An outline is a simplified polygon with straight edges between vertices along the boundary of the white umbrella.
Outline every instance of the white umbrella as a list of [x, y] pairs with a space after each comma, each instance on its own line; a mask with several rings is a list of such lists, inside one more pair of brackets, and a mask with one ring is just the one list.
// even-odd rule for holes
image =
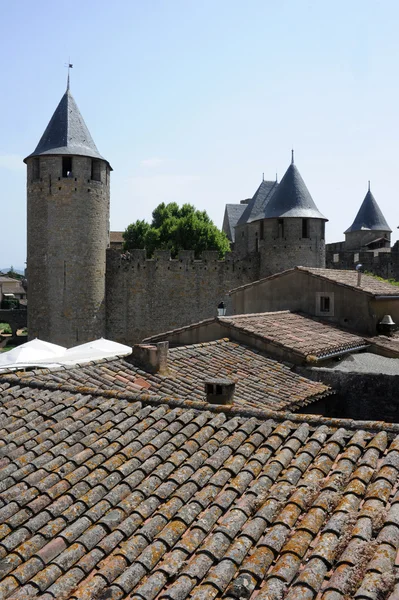
[[64, 354], [66, 350], [64, 347], [37, 339], [34, 339], [6, 352], [0, 353], [0, 371], [26, 367], [27, 366], [34, 366], [42, 364], [43, 362], [52, 363], [57, 361], [57, 358]]
[[128, 355], [132, 353], [132, 348], [128, 346], [102, 338], [70, 348], [65, 352], [64, 356], [61, 357], [56, 361], [65, 365], [70, 365], [96, 360], [103, 358], [108, 358]]

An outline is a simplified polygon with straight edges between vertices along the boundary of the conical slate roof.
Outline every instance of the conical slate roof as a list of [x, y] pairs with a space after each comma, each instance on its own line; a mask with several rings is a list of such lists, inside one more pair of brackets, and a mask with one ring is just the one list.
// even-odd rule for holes
[[252, 198], [249, 202], [237, 223], [237, 225], [242, 225], [256, 220], [264, 212], [266, 201], [267, 203], [279, 184], [275, 181], [267, 181], [263, 180]]
[[318, 210], [298, 170], [294, 163], [292, 162], [283, 177], [276, 191], [267, 203], [263, 214], [258, 215], [258, 219], [263, 218], [276, 218], [289, 217], [312, 218], [327, 220]]
[[390, 232], [392, 232], [388, 225], [373, 195], [369, 189], [357, 214], [353, 223], [345, 232], [346, 233], [363, 230], [376, 230]]
[[79, 110], [75, 101], [68, 88], [63, 96], [52, 117], [34, 152], [27, 157], [28, 158], [43, 155], [74, 155], [85, 156], [105, 160], [99, 152], [94, 142]]

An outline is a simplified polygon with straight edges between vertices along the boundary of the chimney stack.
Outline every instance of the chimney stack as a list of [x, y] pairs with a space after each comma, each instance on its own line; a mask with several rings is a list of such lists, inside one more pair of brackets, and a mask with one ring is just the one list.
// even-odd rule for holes
[[205, 381], [205, 387], [206, 401], [211, 404], [226, 405], [233, 404], [233, 398], [235, 390], [235, 382], [231, 380], [227, 379], [210, 379]]
[[125, 359], [131, 363], [137, 364], [143, 368], [146, 372], [154, 373], [167, 374], [167, 369], [169, 342], [165, 341], [166, 342], [160, 342], [155, 345], [149, 344], [138, 344], [133, 346], [133, 353]]

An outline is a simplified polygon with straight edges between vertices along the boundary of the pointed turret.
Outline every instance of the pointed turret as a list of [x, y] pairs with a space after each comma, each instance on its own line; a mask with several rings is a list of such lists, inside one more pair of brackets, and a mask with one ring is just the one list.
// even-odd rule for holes
[[262, 180], [262, 181], [251, 200], [249, 202], [237, 223], [238, 226], [256, 220], [264, 212], [266, 203], [268, 202], [278, 186], [277, 181], [268, 181]]
[[44, 155], [66, 155], [85, 156], [91, 158], [105, 160], [99, 152], [94, 142], [68, 86], [36, 148], [27, 158], [36, 157]]
[[356, 231], [367, 230], [388, 232], [392, 232], [384, 217], [369, 187], [368, 191], [358, 212], [352, 224], [345, 232], [345, 234]]
[[110, 165], [99, 153], [69, 89], [69, 84], [34, 152], [25, 159], [27, 166], [27, 269], [29, 285], [29, 297], [28, 318], [29, 336], [69, 347], [105, 336], [105, 289], [106, 251], [109, 244]]
[[271, 196], [270, 200], [266, 203], [264, 213], [258, 215], [258, 219], [267, 218], [286, 218], [290, 217], [309, 218], [328, 220], [318, 210], [292, 158], [292, 163], [291, 163], [277, 188], [276, 192]]

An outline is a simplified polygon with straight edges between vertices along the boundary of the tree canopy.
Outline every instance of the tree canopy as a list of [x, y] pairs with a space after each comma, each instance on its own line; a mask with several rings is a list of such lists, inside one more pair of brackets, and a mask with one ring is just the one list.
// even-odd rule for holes
[[123, 234], [125, 251], [135, 249], [146, 249], [147, 256], [151, 257], [156, 249], [170, 250], [172, 257], [176, 257], [181, 250], [193, 250], [197, 259], [203, 251], [210, 250], [218, 251], [221, 258], [231, 249], [227, 236], [215, 226], [205, 211], [196, 210], [193, 205], [185, 204], [180, 208], [177, 203], [161, 204], [153, 211], [151, 225], [143, 220], [139, 220], [129, 225]]

